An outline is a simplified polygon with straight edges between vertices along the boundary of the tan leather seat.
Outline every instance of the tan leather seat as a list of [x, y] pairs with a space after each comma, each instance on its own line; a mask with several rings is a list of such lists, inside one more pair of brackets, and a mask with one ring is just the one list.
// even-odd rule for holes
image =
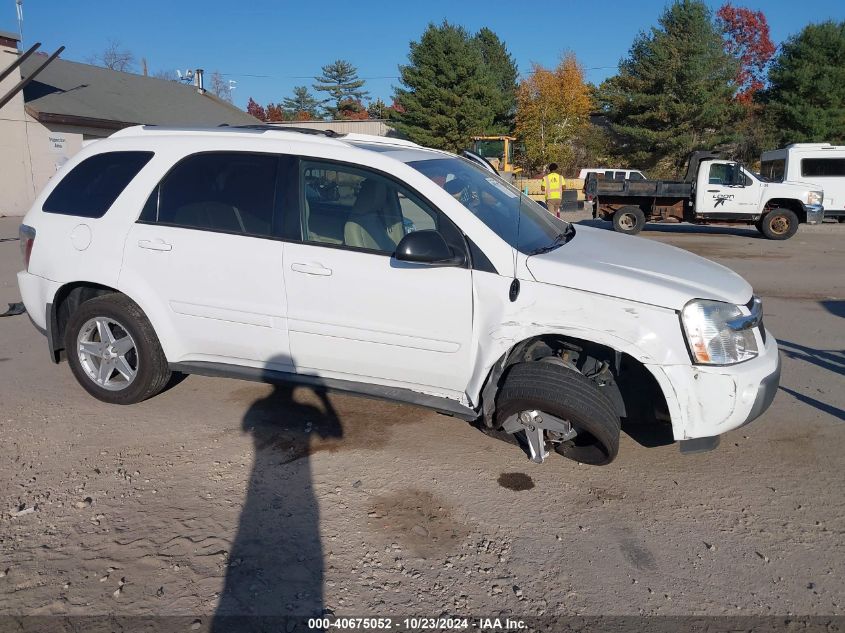
[[387, 184], [379, 180], [366, 179], [362, 183], [357, 197], [344, 227], [344, 243], [349, 246], [392, 253], [404, 235], [402, 217], [395, 190], [389, 189]]

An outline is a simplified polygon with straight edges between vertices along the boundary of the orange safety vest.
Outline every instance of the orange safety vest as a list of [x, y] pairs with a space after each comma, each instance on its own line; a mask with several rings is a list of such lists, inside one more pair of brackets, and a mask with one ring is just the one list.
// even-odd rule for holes
[[543, 177], [543, 186], [546, 200], [555, 199], [561, 199], [564, 186], [563, 177], [559, 174], [552, 172]]

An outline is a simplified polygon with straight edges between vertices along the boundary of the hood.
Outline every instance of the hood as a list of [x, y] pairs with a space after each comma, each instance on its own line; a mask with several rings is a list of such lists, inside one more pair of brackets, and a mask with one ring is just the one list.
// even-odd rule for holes
[[678, 248], [650, 240], [625, 235], [602, 229], [578, 225], [575, 236], [567, 243], [550, 252], [531, 256], [527, 260], [527, 267], [536, 280], [540, 282], [617, 297], [678, 310], [693, 298], [711, 299], [736, 304], [745, 304], [751, 299], [752, 287], [741, 276], [726, 267]]

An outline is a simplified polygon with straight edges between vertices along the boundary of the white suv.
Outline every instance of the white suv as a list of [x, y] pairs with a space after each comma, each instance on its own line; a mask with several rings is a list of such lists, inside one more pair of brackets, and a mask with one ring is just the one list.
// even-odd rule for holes
[[201, 130], [133, 127], [86, 147], [67, 163], [36, 200], [20, 228], [26, 269], [17, 275], [24, 303], [36, 326], [46, 333], [53, 361], [66, 357], [79, 383], [94, 396], [109, 403], [131, 404], [157, 394], [175, 372], [302, 383], [416, 404], [477, 423], [483, 430], [515, 434], [535, 461], [543, 461], [550, 448], [569, 458], [592, 464], [609, 463], [617, 454], [621, 419], [667, 424], [684, 448], [710, 448], [720, 434], [757, 418], [772, 402], [779, 380], [778, 344], [763, 328], [761, 307], [747, 281], [720, 265], [666, 245], [560, 221], [496, 176], [461, 157], [394, 139], [256, 127]]

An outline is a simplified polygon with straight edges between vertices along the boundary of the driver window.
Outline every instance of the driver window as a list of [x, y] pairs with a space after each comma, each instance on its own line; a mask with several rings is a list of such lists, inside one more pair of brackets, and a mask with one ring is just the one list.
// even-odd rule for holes
[[303, 239], [307, 242], [338, 246], [391, 255], [403, 237], [410, 232], [421, 230], [439, 230], [450, 245], [454, 244], [457, 229], [437, 211], [433, 209], [410, 190], [377, 173], [350, 166], [315, 161], [302, 163], [302, 176], [304, 198], [302, 208]]
[[709, 184], [722, 185], [730, 184], [729, 174], [728, 169], [730, 166], [724, 163], [716, 163], [710, 165], [709, 172]]

